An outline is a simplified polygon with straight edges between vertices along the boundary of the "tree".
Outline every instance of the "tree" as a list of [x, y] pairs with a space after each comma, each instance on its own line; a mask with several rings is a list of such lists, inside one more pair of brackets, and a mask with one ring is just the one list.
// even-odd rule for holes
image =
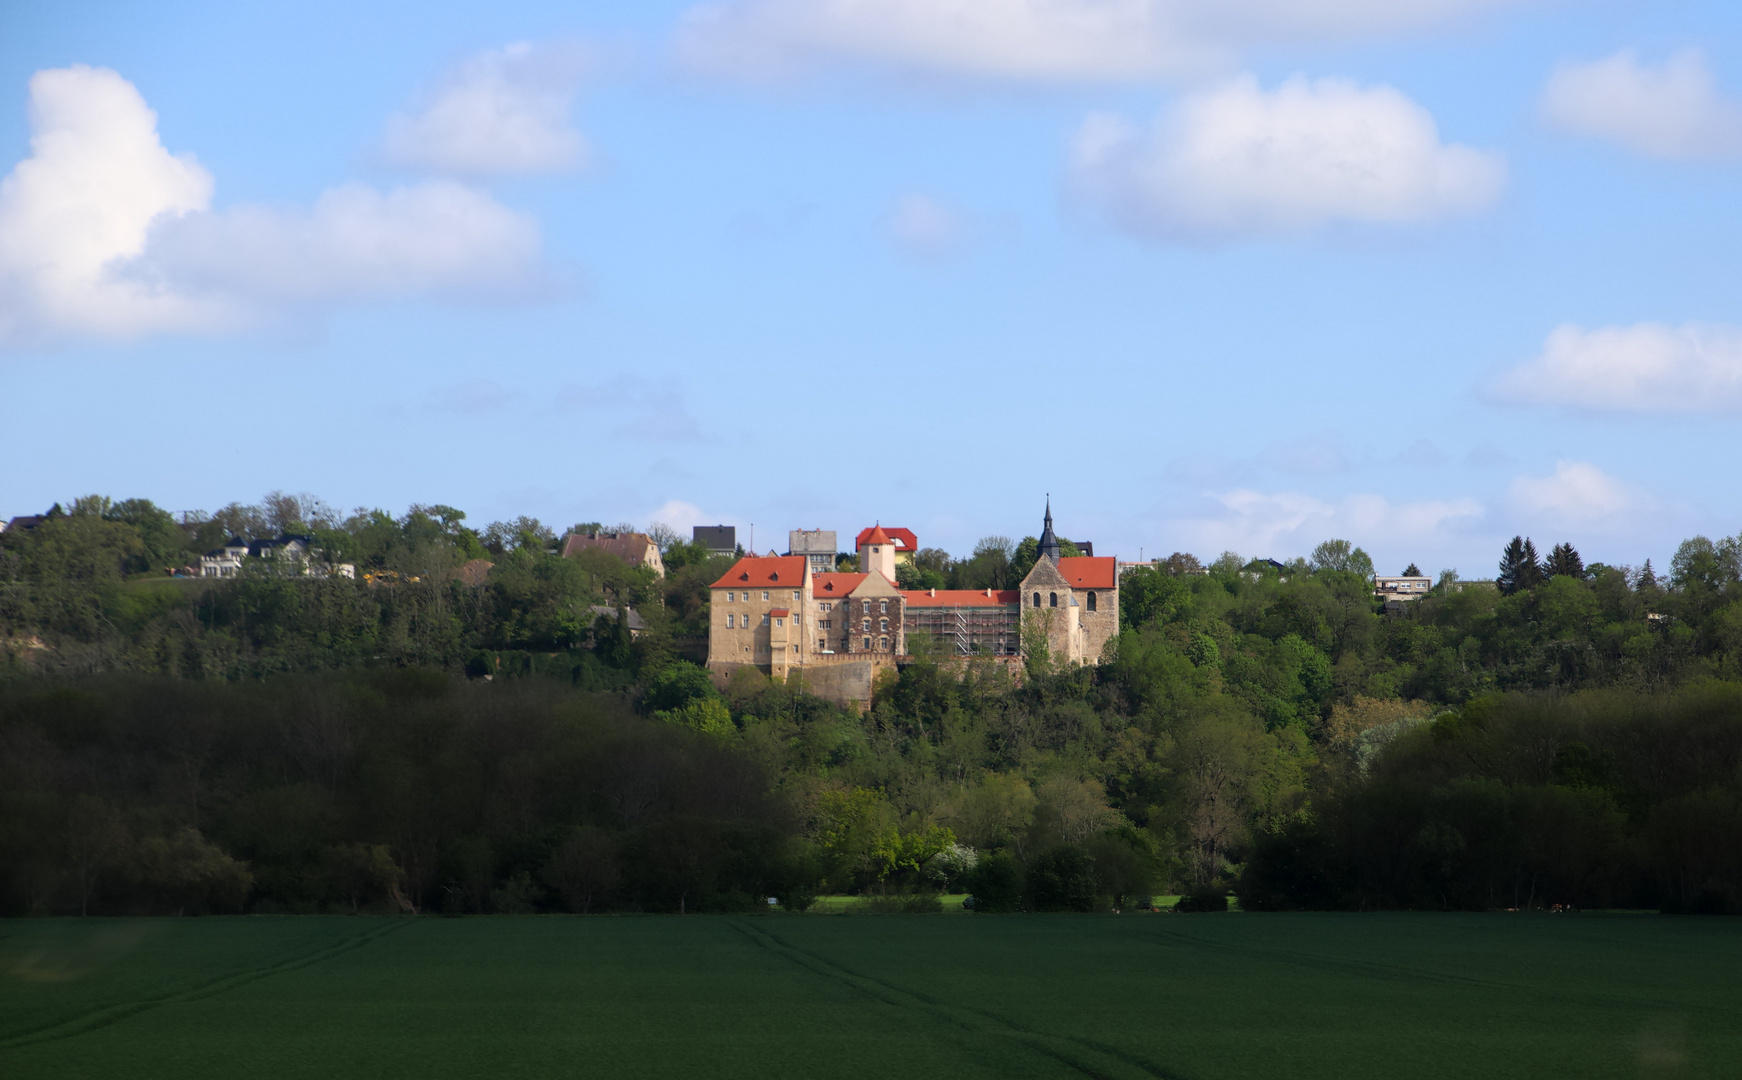
[[1496, 582], [1502, 595], [1510, 595], [1533, 588], [1544, 580], [1543, 574], [1533, 542], [1521, 536], [1515, 536], [1504, 549]]
[[610, 833], [595, 826], [581, 826], [572, 830], [569, 835], [553, 852], [541, 875], [545, 882], [560, 893], [571, 912], [588, 915], [593, 905], [606, 899], [617, 886], [620, 876], [618, 847]]
[[1167, 573], [1174, 576], [1195, 575], [1203, 573], [1204, 567], [1194, 554], [1175, 552], [1161, 563], [1161, 568]]
[[1316, 545], [1309, 560], [1309, 568], [1315, 572], [1330, 571], [1353, 573], [1364, 578], [1371, 578], [1374, 574], [1373, 564], [1367, 553], [1347, 540], [1331, 539]]
[[1417, 565], [1412, 562], [1406, 568], [1403, 573], [1403, 576], [1410, 577], [1416, 577], [1423, 576]]
[[1583, 580], [1586, 575], [1582, 559], [1576, 549], [1567, 541], [1553, 547], [1548, 557], [1542, 565], [1542, 572], [1545, 578], [1566, 577]]

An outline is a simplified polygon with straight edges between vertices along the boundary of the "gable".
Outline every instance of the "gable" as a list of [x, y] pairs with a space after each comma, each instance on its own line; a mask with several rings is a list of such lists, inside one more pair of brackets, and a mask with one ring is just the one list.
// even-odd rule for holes
[[1023, 581], [1020, 589], [1027, 590], [1032, 588], [1047, 589], [1071, 588], [1071, 584], [1050, 559], [1040, 558]]

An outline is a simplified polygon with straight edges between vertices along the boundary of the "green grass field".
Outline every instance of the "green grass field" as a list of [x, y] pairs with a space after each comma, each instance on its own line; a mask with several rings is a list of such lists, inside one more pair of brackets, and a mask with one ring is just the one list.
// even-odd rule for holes
[[301, 918], [20, 920], [0, 923], [0, 1078], [344, 1078], [879, 1077], [1073, 1076], [1158, 1078], [1283, 1077], [1732, 1077], [1742, 1074], [1742, 920], [1608, 916], [1428, 915], [1166, 915], [926, 918], [922, 917], [551, 917], [444, 919]]

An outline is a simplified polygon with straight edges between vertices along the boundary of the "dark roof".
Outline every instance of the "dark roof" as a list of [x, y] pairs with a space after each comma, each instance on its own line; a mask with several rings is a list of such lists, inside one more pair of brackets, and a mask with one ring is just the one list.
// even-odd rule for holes
[[30, 531], [49, 519], [47, 515], [25, 515], [12, 518], [7, 525], [6, 531]]
[[223, 546], [227, 548], [230, 547], [247, 547], [249, 542], [237, 536], [232, 536], [226, 540]]
[[1053, 529], [1053, 521], [1050, 509], [1050, 497], [1047, 498], [1043, 530], [1038, 545], [1037, 555], [1057, 560], [1061, 554], [1061, 548]]
[[736, 547], [735, 526], [715, 525], [717, 526], [695, 526], [692, 530], [692, 542], [701, 542], [712, 550], [730, 550]]

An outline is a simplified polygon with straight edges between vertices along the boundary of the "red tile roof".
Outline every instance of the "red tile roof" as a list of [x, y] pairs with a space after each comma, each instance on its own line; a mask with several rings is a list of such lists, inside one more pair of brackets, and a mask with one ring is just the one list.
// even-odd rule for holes
[[713, 584], [711, 588], [798, 588], [803, 584], [807, 559], [803, 556], [771, 556], [765, 557], [747, 556], [742, 558], [720, 579]]
[[867, 544], [877, 545], [892, 544], [893, 542], [886, 532], [879, 526], [875, 526], [869, 535], [860, 544], [861, 547]]
[[1056, 561], [1058, 569], [1073, 588], [1100, 589], [1112, 589], [1116, 587], [1117, 570], [1115, 557], [1085, 557], [1062, 557]]
[[779, 617], [789, 617], [791, 613], [789, 609], [783, 608], [774, 608], [769, 611], [768, 615]]
[[992, 590], [989, 596], [987, 590], [904, 590], [901, 594], [907, 607], [987, 607], [1015, 605], [1021, 603], [1019, 590]]
[[855, 551], [871, 542], [871, 534], [879, 528], [884, 532], [888, 541], [894, 543], [898, 551], [911, 553], [918, 550], [918, 539], [910, 529], [874, 526], [862, 530], [858, 535], [855, 546]]
[[869, 574], [859, 573], [827, 572], [813, 575], [813, 598], [847, 597]]

